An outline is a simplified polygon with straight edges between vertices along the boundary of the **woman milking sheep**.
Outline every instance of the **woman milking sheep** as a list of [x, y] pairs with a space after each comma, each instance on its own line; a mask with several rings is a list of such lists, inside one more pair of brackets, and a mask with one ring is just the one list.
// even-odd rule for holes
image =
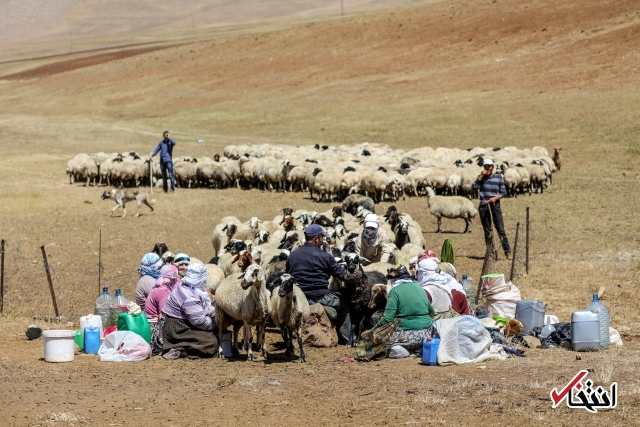
[[391, 242], [385, 230], [380, 228], [380, 224], [379, 217], [374, 214], [369, 214], [365, 216], [363, 232], [360, 237], [356, 239], [356, 253], [365, 258], [371, 263], [377, 262], [394, 263], [393, 250], [394, 252], [394, 246]]

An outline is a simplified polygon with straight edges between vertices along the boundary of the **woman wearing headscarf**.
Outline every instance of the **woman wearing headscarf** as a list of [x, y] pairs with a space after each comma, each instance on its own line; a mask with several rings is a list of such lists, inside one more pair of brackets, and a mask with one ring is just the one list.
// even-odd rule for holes
[[441, 274], [450, 276], [450, 280], [448, 283], [452, 296], [452, 309], [461, 315], [471, 315], [473, 314], [471, 309], [465, 292], [462, 286], [457, 279], [456, 270], [452, 264], [445, 262], [441, 262], [438, 266]]
[[163, 263], [159, 255], [153, 252], [144, 255], [142, 259], [140, 267], [138, 270], [140, 277], [137, 284], [135, 292], [135, 302], [139, 305], [142, 310], [144, 310], [146, 300], [152, 288], [154, 287], [159, 276], [159, 270]]
[[[405, 357], [421, 348], [423, 338], [430, 338], [433, 333], [432, 323], [435, 312], [424, 291], [410, 274], [404, 265], [396, 265], [389, 269], [387, 277], [392, 282], [392, 286], [382, 319], [373, 327], [370, 333], [370, 342], [383, 344], [379, 338], [381, 332], [386, 335], [390, 334], [383, 345], [385, 351], [391, 351], [390, 357]], [[380, 353], [380, 349], [370, 349], [368, 353], [373, 356]], [[362, 348], [367, 347], [366, 341]], [[364, 349], [359, 348], [360, 352]]]
[[377, 262], [385, 262], [392, 263], [393, 259], [394, 246], [389, 239], [385, 230], [380, 228], [380, 224], [379, 217], [374, 214], [369, 214], [365, 216], [363, 232], [360, 237], [356, 239], [356, 253], [365, 258], [372, 263]]
[[152, 354], [157, 355], [161, 354], [163, 341], [162, 332], [164, 321], [162, 310], [166, 301], [173, 289], [182, 282], [178, 275], [178, 271], [176, 267], [172, 265], [164, 265], [161, 269], [156, 284], [149, 294], [145, 304], [144, 310], [151, 328], [152, 336], [151, 340]]
[[166, 358], [191, 357], [213, 357], [218, 349], [218, 342], [213, 332], [215, 328], [214, 315], [214, 310], [208, 308], [209, 301], [201, 295], [206, 291], [207, 270], [202, 262], [192, 262], [188, 267], [180, 285], [176, 286], [167, 299], [162, 311], [165, 316], [163, 331], [163, 354]]
[[181, 253], [177, 253], [174, 257], [173, 263], [178, 269], [178, 273], [181, 278], [185, 276], [187, 268], [191, 261], [189, 256], [187, 254]]
[[436, 313], [433, 319], [437, 320], [443, 318], [455, 317], [459, 315], [452, 307], [453, 296], [449, 284], [451, 277], [441, 273], [438, 265], [437, 258], [429, 257], [423, 259], [418, 262], [417, 267], [416, 277], [419, 284], [425, 291]]

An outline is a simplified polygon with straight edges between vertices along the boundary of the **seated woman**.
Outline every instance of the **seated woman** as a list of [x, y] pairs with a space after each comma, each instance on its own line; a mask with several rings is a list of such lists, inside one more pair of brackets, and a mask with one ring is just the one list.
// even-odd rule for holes
[[137, 284], [135, 292], [135, 302], [144, 310], [146, 300], [152, 288], [154, 287], [159, 276], [159, 271], [163, 263], [161, 257], [153, 252], [151, 252], [144, 255], [142, 259], [140, 268], [138, 270], [140, 277]]
[[379, 216], [373, 214], [369, 214], [365, 217], [364, 224], [364, 228], [361, 236], [356, 239], [356, 253], [365, 258], [371, 263], [378, 262], [385, 262], [392, 263], [394, 259], [393, 254], [395, 246], [391, 242], [388, 237], [386, 231], [380, 228]]
[[153, 355], [158, 355], [162, 353], [163, 340], [162, 329], [164, 322], [164, 317], [162, 314], [162, 310], [170, 294], [175, 288], [181, 284], [181, 280], [178, 275], [178, 269], [174, 266], [169, 264], [164, 266], [160, 269], [159, 277], [155, 286], [148, 295], [145, 305], [144, 310], [151, 328], [152, 334], [151, 344]]
[[442, 274], [435, 258], [429, 257], [418, 262], [417, 267], [417, 272], [416, 277], [419, 284], [425, 291], [436, 313], [434, 320], [445, 318], [455, 317], [460, 314], [452, 309], [453, 297], [449, 283], [451, 279], [450, 275]]
[[448, 283], [452, 296], [452, 309], [461, 315], [473, 315], [471, 308], [470, 308], [466, 293], [457, 278], [455, 267], [451, 264], [446, 262], [441, 262], [438, 266], [441, 273], [450, 277], [450, 281]]
[[392, 349], [397, 346], [401, 346], [409, 353], [414, 352], [421, 348], [423, 338], [431, 337], [433, 332], [432, 318], [435, 313], [432, 305], [428, 300], [424, 291], [411, 276], [404, 265], [397, 265], [389, 269], [387, 278], [392, 281], [392, 288], [389, 294], [383, 317], [371, 330], [372, 334], [386, 325], [393, 323], [398, 326], [385, 343], [385, 349]]
[[162, 310], [165, 317], [163, 328], [163, 348], [162, 353], [165, 358], [190, 357], [212, 357], [216, 354], [218, 347], [218, 341], [213, 332], [215, 329], [214, 310], [210, 309], [207, 301], [200, 293], [206, 291], [207, 270], [202, 262], [194, 262], [189, 265], [180, 285], [171, 292]]

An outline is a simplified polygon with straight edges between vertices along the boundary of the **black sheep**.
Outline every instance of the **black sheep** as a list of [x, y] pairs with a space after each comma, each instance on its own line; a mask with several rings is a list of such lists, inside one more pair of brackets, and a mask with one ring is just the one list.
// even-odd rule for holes
[[351, 330], [347, 346], [350, 347], [357, 346], [363, 331], [371, 326], [371, 315], [377, 311], [385, 308], [375, 306], [373, 309], [369, 308], [372, 287], [376, 284], [386, 284], [387, 280], [384, 274], [377, 272], [371, 272], [365, 273], [362, 269], [358, 254], [346, 254], [343, 258], [346, 263], [348, 271], [353, 272], [357, 269], [361, 269], [362, 275], [360, 281], [356, 282], [345, 282], [343, 290], [341, 291], [348, 301], [351, 323]]

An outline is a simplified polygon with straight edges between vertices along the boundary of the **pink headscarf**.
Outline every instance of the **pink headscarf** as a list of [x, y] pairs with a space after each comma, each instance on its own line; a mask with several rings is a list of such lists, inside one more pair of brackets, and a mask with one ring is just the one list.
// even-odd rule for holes
[[172, 290], [182, 282], [178, 274], [178, 270], [173, 264], [168, 264], [163, 266], [160, 270], [158, 279], [155, 286], [160, 287], [164, 286], [171, 290]]
[[410, 266], [412, 269], [416, 269], [417, 265], [422, 261], [426, 259], [434, 259], [435, 263], [440, 263], [440, 260], [434, 252], [428, 249], [423, 250], [418, 256], [416, 261], [411, 263]]

